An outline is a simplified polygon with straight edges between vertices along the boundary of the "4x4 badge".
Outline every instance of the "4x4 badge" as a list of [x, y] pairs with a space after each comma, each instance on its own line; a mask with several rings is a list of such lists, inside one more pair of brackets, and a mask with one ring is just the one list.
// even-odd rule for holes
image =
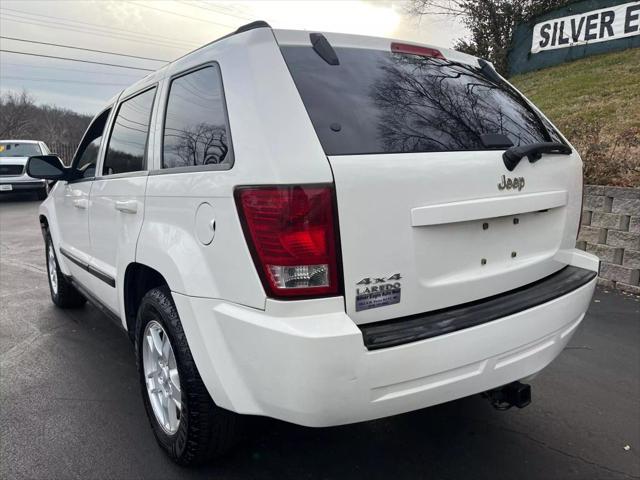
[[389, 277], [367, 277], [356, 283], [356, 285], [366, 285], [382, 283], [387, 282], [400, 280], [402, 278], [400, 274], [397, 273]]

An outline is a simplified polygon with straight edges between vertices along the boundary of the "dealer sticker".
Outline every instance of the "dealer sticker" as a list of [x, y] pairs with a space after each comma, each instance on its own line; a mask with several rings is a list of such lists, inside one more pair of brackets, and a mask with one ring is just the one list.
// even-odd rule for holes
[[356, 294], [356, 311], [361, 311], [399, 303], [401, 299], [401, 285], [400, 281], [401, 277], [399, 273], [388, 277], [366, 277], [357, 283]]

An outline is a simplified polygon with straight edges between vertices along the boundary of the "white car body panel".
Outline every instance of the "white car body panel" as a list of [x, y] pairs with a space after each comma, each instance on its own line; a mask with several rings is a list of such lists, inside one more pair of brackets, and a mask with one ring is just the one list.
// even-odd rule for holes
[[[116, 286], [122, 286], [127, 265], [135, 258], [137, 239], [141, 229], [145, 212], [145, 191], [148, 177], [144, 175], [127, 178], [96, 179], [91, 190], [91, 199], [89, 229], [92, 253], [89, 263], [99, 271], [116, 280]], [[119, 313], [121, 307], [119, 299], [123, 294], [94, 275], [92, 281], [91, 287], [98, 297], [115, 313]]]
[[93, 276], [79, 265], [70, 260], [65, 253], [70, 254], [84, 264], [88, 264], [91, 259], [91, 246], [89, 232], [89, 199], [92, 182], [81, 182], [73, 183], [59, 182], [56, 186], [55, 190], [51, 192], [45, 203], [50, 201], [54, 204], [58, 219], [57, 227], [59, 239], [57, 247], [58, 261], [61, 265], [63, 272], [69, 271], [71, 276], [88, 285], [92, 284]]
[[[145, 220], [139, 242], [137, 261], [161, 271], [176, 272], [167, 280], [174, 291], [191, 296], [227, 299], [248, 306], [264, 309], [266, 297], [245, 243], [235, 208], [232, 191], [238, 185], [329, 183], [333, 180], [330, 166], [317, 140], [315, 132], [271, 32], [265, 29], [257, 29], [210, 45], [178, 61], [167, 68], [167, 77], [216, 60], [220, 66], [224, 85], [234, 85], [225, 91], [231, 134], [236, 162], [231, 170], [149, 175], [147, 188]], [[202, 245], [194, 236], [196, 208], [203, 202], [209, 202], [215, 210], [216, 238], [211, 245]], [[154, 168], [160, 168], [161, 135], [157, 135], [154, 147], [158, 161]], [[163, 88], [158, 118], [163, 118], [168, 88]], [[172, 245], [161, 245], [165, 240]], [[256, 161], [242, 161], [250, 158]]]
[[[594, 280], [568, 295], [529, 310], [472, 328], [413, 343], [375, 351], [367, 351], [362, 344], [362, 334], [339, 301], [328, 299], [281, 303], [269, 300], [264, 312], [217, 300], [173, 295], [194, 356], [198, 365], [214, 365], [218, 368], [199, 369], [203, 379], [215, 396], [216, 403], [235, 412], [269, 416], [312, 427], [323, 427], [373, 419], [426, 407], [487, 390], [536, 373], [550, 363], [563, 349], [582, 320], [596, 284]], [[582, 251], [574, 254], [596, 268], [598, 262]]]
[[[497, 186], [500, 181], [501, 153], [488, 151], [330, 157], [338, 196], [347, 313], [359, 324], [410, 315], [468, 302], [517, 288], [549, 275], [566, 265], [554, 259], [558, 251], [574, 249], [578, 224], [567, 220], [578, 218], [581, 206], [581, 161], [578, 155], [547, 156], [533, 164], [523, 161], [512, 176], [526, 178], [526, 188], [522, 191], [500, 191]], [[397, 304], [356, 312], [356, 290], [362, 278], [388, 276], [401, 274], [401, 301]]]
[[[478, 393], [537, 373], [558, 355], [584, 317], [596, 280], [548, 302], [480, 325], [431, 338], [379, 350], [367, 350], [361, 328], [367, 324], [428, 312], [494, 296], [532, 283], [571, 265], [597, 273], [598, 259], [574, 248], [581, 208], [582, 164], [579, 155], [547, 155], [534, 164], [522, 159], [515, 172], [506, 172], [498, 151], [326, 156], [279, 46], [310, 45], [308, 32], [257, 28], [213, 42], [151, 74], [113, 99], [96, 169], [101, 173], [107, 140], [119, 102], [152, 86], [157, 86], [147, 147], [146, 170], [57, 185], [40, 208], [41, 222], [48, 224], [62, 272], [76, 280], [129, 327], [125, 303], [127, 269], [139, 264], [159, 272], [169, 286], [198, 370], [215, 404], [236, 412], [269, 416], [309, 426], [337, 425], [387, 416]], [[266, 295], [245, 237], [233, 193], [237, 186], [333, 184], [337, 200], [344, 296], [279, 302]], [[233, 167], [174, 171], [162, 169], [163, 133], [170, 82], [177, 74], [215, 63], [220, 66], [234, 161]], [[401, 274], [401, 302], [356, 312], [356, 286], [363, 277], [386, 277]], [[360, 48], [389, 49], [390, 39], [326, 33], [330, 44]], [[501, 176], [526, 178], [522, 191], [498, 189]], [[476, 57], [440, 48], [448, 58], [477, 67]], [[83, 269], [60, 253], [61, 247], [86, 264]]]

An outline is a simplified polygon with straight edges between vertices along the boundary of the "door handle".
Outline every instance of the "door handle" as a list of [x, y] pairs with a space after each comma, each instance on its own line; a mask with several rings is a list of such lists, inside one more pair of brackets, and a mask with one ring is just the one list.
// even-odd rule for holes
[[79, 199], [77, 198], [73, 200], [73, 203], [74, 207], [81, 209], [86, 209], [88, 206], [88, 200], [86, 199], [81, 198]]
[[65, 188], [64, 196], [71, 198], [75, 198], [82, 197], [84, 194], [83, 190], [73, 189], [67, 185]]
[[137, 213], [137, 200], [130, 200], [128, 201], [115, 201], [115, 209], [124, 213], [134, 214]]

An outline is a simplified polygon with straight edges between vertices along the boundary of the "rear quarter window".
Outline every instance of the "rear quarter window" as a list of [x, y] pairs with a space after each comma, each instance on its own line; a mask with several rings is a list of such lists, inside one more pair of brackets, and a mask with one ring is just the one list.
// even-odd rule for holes
[[177, 77], [171, 81], [166, 110], [163, 137], [163, 157], [162, 166], [166, 169], [205, 166], [220, 166], [228, 169], [233, 162], [228, 123], [221, 76], [217, 65], [213, 64]]
[[483, 74], [480, 68], [441, 59], [369, 49], [335, 48], [340, 65], [329, 65], [309, 46], [282, 46], [281, 50], [322, 145], [327, 155], [485, 150], [481, 137], [486, 134], [504, 134], [515, 146], [547, 141], [562, 141], [549, 123], [538, 118], [520, 95], [506, 85], [494, 82]]

